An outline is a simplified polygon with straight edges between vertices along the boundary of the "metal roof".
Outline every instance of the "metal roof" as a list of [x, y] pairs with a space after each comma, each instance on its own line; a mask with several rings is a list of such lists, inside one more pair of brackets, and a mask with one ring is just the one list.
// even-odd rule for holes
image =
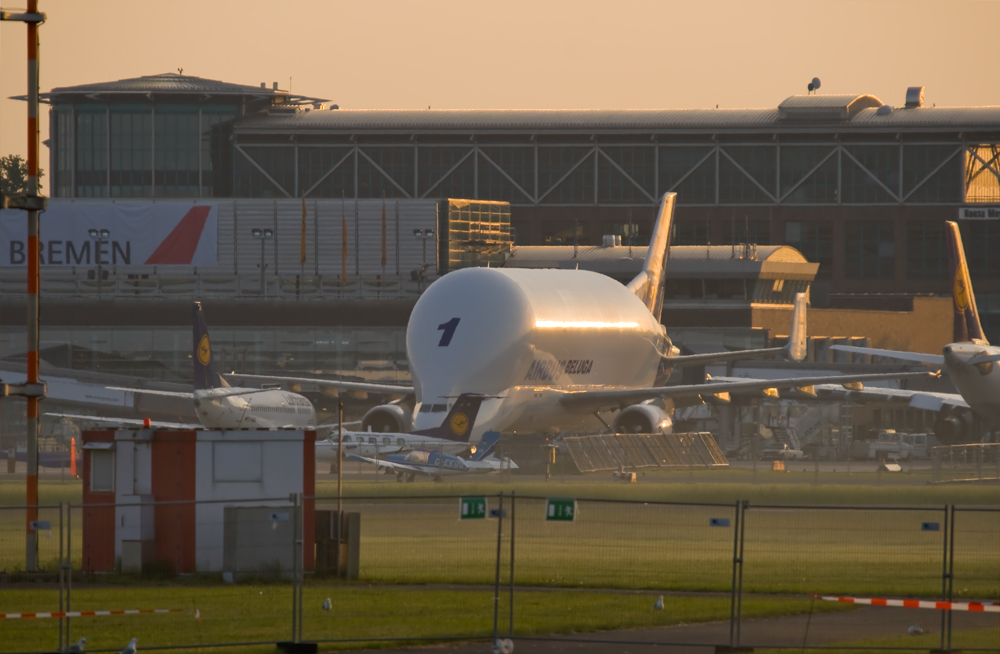
[[257, 86], [242, 85], [175, 73], [162, 74], [68, 87], [56, 87], [41, 97], [49, 101], [68, 101], [73, 96], [127, 95], [144, 94], [195, 94], [270, 97], [280, 96], [286, 98], [288, 102], [326, 102], [326, 100], [290, 94], [283, 90]]
[[868, 95], [847, 94], [849, 95], [821, 95], [791, 96], [779, 104], [778, 111], [780, 120], [796, 120], [811, 121], [834, 120], [843, 121], [848, 120], [863, 109], [880, 107], [884, 104], [876, 96]]
[[[803, 279], [812, 281], [820, 264], [810, 262], [795, 248], [783, 245], [752, 245], [748, 253], [743, 246], [716, 245], [712, 246], [671, 246], [666, 267], [667, 276], [673, 278], [728, 278], [737, 277]], [[648, 248], [621, 246], [518, 246], [513, 248], [504, 266], [510, 268], [579, 268], [622, 278], [634, 276], [641, 270]]]
[[791, 96], [779, 104], [779, 109], [784, 108], [811, 108], [816, 107], [829, 108], [846, 107], [860, 100], [865, 99], [873, 100], [878, 105], [884, 104], [879, 99], [874, 96], [863, 94], [831, 94], [827, 95], [799, 95]]
[[615, 129], [649, 130], [669, 126], [702, 127], [759, 126], [771, 124], [778, 118], [776, 109], [667, 110], [372, 110], [340, 110], [333, 111], [311, 111], [288, 115], [259, 115], [249, 116], [239, 121], [237, 128], [241, 130], [312, 131], [454, 130], [458, 129], [518, 131], [547, 130], [592, 130]]
[[[632, 260], [642, 263], [645, 259], [649, 247], [643, 246], [578, 246], [574, 257], [574, 245], [560, 246], [514, 246], [509, 263], [514, 259], [524, 262], [539, 262], [575, 260], [580, 261], [609, 261]], [[743, 251], [743, 246], [719, 245], [711, 246], [671, 246], [668, 260], [713, 260], [718, 261], [736, 259]], [[808, 263], [807, 259], [794, 247], [783, 245], [756, 245], [756, 260], [801, 263]]]
[[[857, 130], [882, 132], [902, 129], [925, 130], [1000, 130], [1000, 106], [895, 109], [886, 115], [876, 115], [878, 104], [857, 99], [873, 96], [852, 96], [854, 105], [836, 104], [822, 111], [798, 113], [793, 119], [780, 119], [778, 109], [637, 110], [362, 110], [302, 111], [281, 115], [254, 114], [238, 120], [235, 126], [236, 133], [323, 134], [446, 132], [477, 133], [493, 132], [508, 133], [570, 132], [601, 133], [639, 132], [644, 133], [695, 132], [759, 132], [763, 130], [800, 132]], [[823, 112], [852, 112], [841, 120], [832, 118]], [[867, 103], [869, 108], [858, 108]]]

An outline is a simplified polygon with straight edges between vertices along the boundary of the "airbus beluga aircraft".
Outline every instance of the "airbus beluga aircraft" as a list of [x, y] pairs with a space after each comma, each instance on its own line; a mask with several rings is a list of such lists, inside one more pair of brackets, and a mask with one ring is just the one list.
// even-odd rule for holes
[[1000, 347], [990, 345], [983, 334], [958, 223], [949, 221], [945, 224], [950, 268], [953, 284], [953, 309], [954, 315], [953, 342], [945, 346], [941, 355], [928, 354], [839, 345], [834, 345], [831, 349], [921, 363], [934, 367], [944, 367], [960, 394], [922, 394], [916, 391], [910, 401], [912, 407], [940, 411], [935, 426], [935, 435], [941, 442], [949, 444], [977, 440], [967, 415], [961, 409], [969, 409], [993, 429], [1000, 425]]
[[[481, 407], [476, 431], [526, 432], [591, 431], [609, 428], [619, 432], [646, 433], [671, 429], [671, 416], [659, 400], [721, 396], [731, 391], [805, 386], [822, 382], [837, 383], [903, 377], [916, 375], [856, 375], [662, 386], [672, 367], [745, 359], [779, 352], [800, 361], [805, 355], [805, 296], [797, 299], [788, 347], [681, 356], [660, 322], [664, 272], [676, 193], [667, 193], [662, 199], [642, 272], [626, 286], [603, 274], [582, 270], [490, 268], [467, 268], [454, 271], [433, 282], [418, 300], [408, 322], [406, 344], [414, 386], [381, 386], [382, 393], [402, 399], [370, 409], [361, 424], [377, 431], [405, 431], [428, 428], [440, 422], [447, 400], [468, 392], [490, 396]], [[372, 385], [304, 378], [239, 375], [239, 377], [325, 385], [345, 389], [372, 390]], [[615, 411], [610, 424], [600, 412]]]
[[193, 402], [201, 424], [190, 424], [159, 421], [53, 413], [49, 415], [112, 423], [132, 424], [185, 429], [205, 428], [214, 429], [267, 429], [282, 428], [315, 429], [316, 414], [312, 403], [302, 395], [278, 389], [253, 389], [232, 387], [215, 371], [210, 340], [201, 303], [196, 301], [193, 306], [193, 345], [194, 391], [190, 393], [119, 387], [108, 387], [115, 390], [190, 398]]

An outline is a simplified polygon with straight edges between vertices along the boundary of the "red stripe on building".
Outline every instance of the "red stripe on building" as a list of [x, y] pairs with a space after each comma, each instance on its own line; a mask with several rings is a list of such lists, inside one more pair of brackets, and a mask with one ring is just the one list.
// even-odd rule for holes
[[157, 462], [152, 467], [151, 492], [158, 502], [154, 508], [154, 518], [156, 535], [155, 550], [157, 559], [171, 562], [175, 573], [195, 572], [196, 527], [196, 476], [196, 431], [161, 432], [157, 433], [152, 445], [152, 461]]
[[193, 206], [145, 262], [145, 265], [191, 264], [211, 208], [210, 206]]

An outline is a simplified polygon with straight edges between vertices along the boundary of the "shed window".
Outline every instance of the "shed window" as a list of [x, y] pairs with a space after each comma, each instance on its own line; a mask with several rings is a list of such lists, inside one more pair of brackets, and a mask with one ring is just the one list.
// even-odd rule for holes
[[93, 450], [91, 453], [91, 492], [114, 492], [114, 450]]

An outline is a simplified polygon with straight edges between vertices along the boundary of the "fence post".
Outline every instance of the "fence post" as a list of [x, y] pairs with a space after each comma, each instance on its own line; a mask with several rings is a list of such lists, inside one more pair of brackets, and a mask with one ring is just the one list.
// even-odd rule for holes
[[503, 515], [504, 515], [503, 507], [504, 493], [500, 491], [499, 498], [497, 515], [498, 523], [497, 540], [496, 561], [494, 599], [493, 597], [494, 608], [492, 642], [496, 642], [498, 634], [498, 621], [501, 557]]
[[[72, 504], [68, 502], [67, 507], [66, 532], [66, 554], [65, 563], [61, 562], [65, 567], [67, 571], [66, 580], [66, 612], [71, 611], [72, 567]], [[66, 627], [65, 634], [65, 642], [68, 647], [71, 638], [70, 631], [71, 618], [66, 617], [65, 622]]]
[[[61, 614], [64, 610], [64, 567], [63, 563], [64, 559], [64, 524], [63, 517], [64, 503], [60, 502], [59, 507], [59, 610]], [[59, 619], [59, 650], [64, 652], [64, 622], [65, 618], [61, 616]], [[65, 643], [65, 647], [68, 648], [68, 639]]]
[[[942, 601], [948, 601], [949, 597], [948, 589], [949, 585], [949, 573], [948, 569], [949, 551], [949, 532], [951, 528], [949, 517], [948, 505], [944, 505], [944, 524], [942, 546], [943, 546], [942, 559]], [[946, 651], [946, 635], [949, 611], [941, 611], [941, 631], [939, 649], [941, 651]]]
[[737, 600], [737, 567], [740, 563], [739, 550], [740, 539], [739, 537], [741, 521], [741, 502], [737, 501], [734, 508], [734, 537], [732, 567], [731, 602], [729, 648], [735, 647], [735, 632]]
[[[948, 589], [947, 600], [952, 603], [953, 599], [954, 568], [956, 523], [955, 518], [955, 506], [950, 504], [949, 509], [950, 516], [949, 525], [950, 526], [948, 552], [949, 552], [948, 571], [947, 579], [948, 583]], [[947, 610], [947, 617], [948, 622], [947, 629], [947, 650], [952, 651], [952, 623], [953, 611]]]
[[296, 581], [298, 589], [297, 597], [298, 603], [298, 642], [302, 642], [303, 624], [303, 600], [304, 570], [305, 550], [306, 544], [304, 536], [304, 517], [303, 513], [304, 509], [303, 494], [298, 492], [297, 497], [297, 524], [296, 535], [297, 539], [296, 552], [298, 559], [298, 566], [296, 574]]
[[515, 543], [515, 491], [511, 491], [510, 541], [510, 553], [509, 572], [510, 576], [509, 583], [509, 599], [510, 607], [508, 637], [513, 639], [514, 611], [514, 599], [515, 583], [514, 579]]
[[742, 501], [741, 505], [739, 525], [739, 547], [738, 556], [736, 561], [738, 565], [737, 588], [736, 620], [735, 641], [735, 647], [739, 647], [741, 638], [742, 587], [744, 556], [745, 530], [746, 518], [746, 511], [749, 507], [749, 501]]
[[292, 614], [291, 643], [297, 642], [298, 634], [298, 619], [299, 615], [298, 596], [298, 586], [297, 579], [299, 563], [299, 555], [298, 546], [299, 536], [298, 532], [299, 526], [299, 493], [293, 495], [293, 531], [292, 543], [293, 547], [292, 594]]

